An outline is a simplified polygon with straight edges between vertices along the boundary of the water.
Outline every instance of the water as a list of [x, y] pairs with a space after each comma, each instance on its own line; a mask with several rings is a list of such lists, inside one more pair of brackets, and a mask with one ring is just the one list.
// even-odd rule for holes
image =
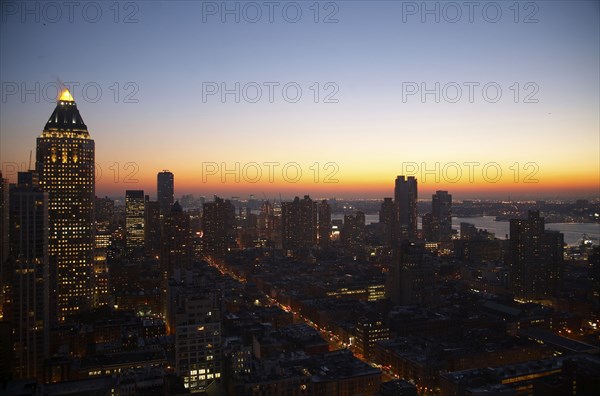
[[[564, 234], [564, 240], [569, 245], [577, 245], [585, 233], [593, 242], [595, 246], [600, 244], [600, 225], [592, 223], [547, 223], [545, 229], [558, 231]], [[495, 216], [483, 216], [481, 217], [452, 217], [453, 229], [460, 230], [460, 223], [464, 222], [472, 224], [479, 229], [485, 229], [495, 234], [496, 237], [504, 240], [509, 233], [509, 221], [495, 221]], [[364, 216], [366, 224], [375, 223], [379, 221], [378, 215], [368, 214]], [[332, 214], [332, 219], [343, 220], [343, 214]]]
[[[578, 245], [584, 233], [593, 241], [594, 245], [598, 245], [600, 236], [600, 225], [592, 223], [546, 223], [546, 229], [558, 231], [564, 234], [565, 243], [569, 245]], [[479, 229], [486, 229], [490, 232], [494, 233], [497, 238], [504, 240], [509, 233], [509, 221], [495, 221], [495, 217], [491, 216], [484, 216], [482, 217], [453, 217], [453, 229], [459, 230], [461, 222], [471, 223]]]

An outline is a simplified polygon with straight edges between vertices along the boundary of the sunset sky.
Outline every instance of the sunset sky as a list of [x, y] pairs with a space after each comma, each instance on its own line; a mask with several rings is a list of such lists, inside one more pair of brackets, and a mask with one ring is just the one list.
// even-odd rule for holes
[[[97, 2], [83, 11], [86, 1], [73, 11], [72, 22], [66, 7], [58, 12], [31, 1], [33, 14], [23, 13], [21, 3], [3, 2], [0, 26], [0, 78], [2, 85], [0, 108], [0, 152], [3, 174], [15, 181], [15, 164], [26, 168], [30, 152], [53, 110], [58, 80], [69, 86], [96, 145], [97, 195], [123, 196], [126, 189], [143, 189], [156, 195], [156, 173], [166, 168], [174, 173], [176, 194], [273, 197], [310, 194], [317, 197], [391, 197], [396, 174], [412, 174], [418, 177], [420, 198], [444, 188], [459, 198], [505, 198], [598, 197], [600, 185], [600, 56], [599, 1], [556, 1], [524, 2], [479, 2], [470, 22], [469, 8], [444, 8], [444, 2], [427, 2], [429, 8], [440, 7], [439, 23], [433, 14], [422, 13], [423, 2], [375, 1], [300, 2], [277, 2], [270, 23], [269, 10], [258, 1], [262, 16], [243, 2], [139, 1], [129, 3]], [[229, 90], [240, 84], [239, 104], [233, 95], [208, 94], [208, 89], [222, 88], [222, 82]], [[406, 95], [410, 88], [433, 90], [440, 83], [439, 104], [433, 93]], [[262, 96], [256, 100], [256, 85], [262, 88]], [[222, 6], [235, 11], [221, 16]], [[269, 83], [273, 90], [272, 104], [269, 98]], [[223, 163], [232, 173], [223, 175]], [[297, 86], [303, 93], [295, 100]], [[281, 88], [288, 83], [287, 97]], [[463, 92], [457, 99], [457, 85]]]

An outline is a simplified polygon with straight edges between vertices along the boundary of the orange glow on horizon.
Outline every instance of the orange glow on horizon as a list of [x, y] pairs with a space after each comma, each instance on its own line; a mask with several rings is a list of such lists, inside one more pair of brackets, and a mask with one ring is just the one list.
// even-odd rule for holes
[[[364, 179], [342, 180], [338, 183], [315, 183], [311, 180], [289, 183], [282, 181], [275, 183], [264, 182], [250, 183], [244, 181], [223, 183], [219, 180], [208, 181], [204, 183], [196, 177], [191, 177], [175, 172], [175, 193], [176, 197], [186, 194], [202, 195], [210, 197], [217, 195], [225, 197], [232, 196], [244, 197], [253, 194], [257, 199], [279, 197], [280, 193], [283, 197], [300, 196], [308, 194], [314, 197], [380, 198], [393, 197], [395, 176], [368, 180]], [[447, 190], [456, 197], [496, 196], [500, 197], [511, 196], [591, 196], [600, 197], [600, 184], [593, 180], [593, 174], [587, 177], [573, 178], [554, 177], [540, 179], [538, 183], [516, 183], [510, 180], [493, 183], [482, 181], [473, 183], [419, 182], [419, 199], [426, 199], [438, 190]], [[140, 178], [139, 183], [131, 184], [98, 183], [96, 189], [99, 196], [107, 195], [124, 196], [125, 189], [142, 189], [151, 196], [156, 195], [156, 183], [155, 176]]]

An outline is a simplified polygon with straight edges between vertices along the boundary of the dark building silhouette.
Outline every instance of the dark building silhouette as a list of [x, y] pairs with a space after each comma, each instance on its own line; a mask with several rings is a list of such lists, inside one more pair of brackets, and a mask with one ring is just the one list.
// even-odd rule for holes
[[0, 171], [0, 314], [3, 314], [5, 301], [5, 290], [7, 286], [6, 263], [8, 258], [9, 250], [9, 188], [8, 179], [4, 179]]
[[437, 191], [432, 197], [432, 205], [431, 228], [432, 240], [446, 242], [451, 240], [452, 230], [452, 213], [451, 209], [452, 205], [452, 196], [446, 191]]
[[193, 250], [192, 237], [190, 225], [190, 218], [188, 214], [184, 212], [180, 204], [176, 201], [172, 207], [171, 211], [165, 216], [162, 229], [162, 246], [161, 259], [163, 269], [167, 274], [167, 278], [171, 276], [174, 268], [187, 268], [191, 264], [193, 257]]
[[394, 305], [410, 305], [421, 304], [425, 302], [434, 285], [434, 273], [432, 264], [429, 257], [425, 253], [424, 245], [406, 241], [394, 249], [392, 264], [386, 282], [386, 297], [390, 298]]
[[8, 261], [9, 295], [9, 303], [7, 307], [7, 316], [12, 326], [12, 339], [13, 353], [12, 372], [15, 378], [43, 378], [43, 360], [48, 357], [49, 303], [48, 216], [48, 193], [42, 192], [39, 186], [37, 175], [31, 172], [18, 172], [18, 183], [10, 187], [10, 257]]
[[592, 280], [592, 297], [596, 302], [597, 304], [600, 303], [600, 246], [595, 246], [592, 253], [588, 259], [590, 263], [590, 277]]
[[203, 232], [202, 242], [204, 254], [208, 256], [223, 257], [230, 248], [235, 247], [235, 238], [236, 232], [235, 225], [236, 221], [235, 216], [235, 206], [228, 200], [224, 200], [216, 196], [214, 202], [204, 203], [203, 208], [202, 220]]
[[379, 223], [382, 224], [382, 242], [386, 245], [390, 245], [392, 241], [395, 234], [394, 230], [396, 209], [392, 198], [384, 198], [379, 214]]
[[159, 204], [161, 214], [164, 215], [169, 213], [174, 202], [174, 175], [167, 170], [163, 170], [157, 174], [157, 200]]
[[276, 228], [276, 217], [274, 211], [273, 205], [267, 200], [262, 203], [260, 212], [257, 219], [258, 223], [258, 236], [269, 241], [273, 241], [274, 237], [274, 233]]
[[341, 234], [343, 243], [346, 248], [352, 250], [360, 249], [364, 245], [365, 229], [365, 216], [363, 212], [358, 211], [353, 215], [344, 215], [344, 223]]
[[291, 202], [282, 202], [282, 241], [283, 249], [287, 251], [308, 249], [316, 245], [317, 241], [317, 206], [307, 194], [301, 201], [298, 196]]
[[169, 326], [173, 326], [173, 315], [168, 311], [171, 303], [168, 289], [169, 285], [169, 279], [173, 278], [177, 269], [190, 269], [193, 259], [194, 249], [190, 224], [190, 218], [188, 214], [184, 212], [180, 204], [176, 201], [173, 205], [170, 212], [164, 217], [162, 227], [160, 260], [161, 268], [161, 310]]
[[100, 198], [96, 197], [95, 202], [95, 219], [97, 223], [103, 223], [108, 224], [113, 221], [115, 214], [115, 209], [114, 200], [110, 198], [106, 197], [104, 198]]
[[326, 200], [322, 200], [318, 205], [318, 243], [319, 247], [324, 248], [328, 248], [330, 243], [330, 236], [332, 224], [331, 221], [331, 208]]
[[510, 272], [512, 289], [516, 297], [538, 299], [551, 297], [556, 291], [559, 284], [563, 267], [563, 254], [564, 236], [560, 232], [546, 231], [544, 218], [539, 216], [539, 211], [529, 211], [527, 219], [510, 219]]
[[70, 93], [66, 89], [57, 102], [56, 107], [45, 126], [41, 137], [37, 137], [36, 166], [41, 189], [49, 194], [49, 244], [50, 266], [50, 296], [52, 303], [51, 318], [57, 318], [60, 322], [73, 315], [88, 309], [93, 305], [94, 227], [95, 179], [95, 145]]
[[144, 216], [144, 243], [146, 255], [153, 257], [159, 256], [161, 248], [161, 224], [159, 203], [156, 201], [150, 201], [149, 196], [145, 195]]
[[417, 218], [418, 214], [417, 207], [417, 201], [418, 197], [417, 188], [417, 181], [414, 176], [410, 176], [406, 179], [405, 176], [397, 176], [395, 183], [395, 194], [394, 196], [396, 208], [397, 240], [414, 239], [417, 233]]

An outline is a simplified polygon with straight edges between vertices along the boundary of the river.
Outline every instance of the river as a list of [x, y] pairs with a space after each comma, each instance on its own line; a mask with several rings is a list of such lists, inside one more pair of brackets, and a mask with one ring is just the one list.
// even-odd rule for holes
[[[559, 231], [564, 234], [565, 242], [569, 245], [577, 245], [585, 233], [593, 242], [596, 245], [600, 244], [600, 224], [588, 223], [546, 223], [546, 229]], [[481, 217], [453, 217], [452, 224], [454, 230], [459, 230], [461, 222], [471, 223], [479, 229], [485, 229], [495, 234], [498, 239], [505, 239], [509, 232], [509, 221], [495, 221], [495, 216], [483, 216]], [[369, 214], [364, 216], [366, 224], [375, 223], [379, 221], [378, 215]], [[332, 214], [332, 219], [343, 220], [343, 214]]]

